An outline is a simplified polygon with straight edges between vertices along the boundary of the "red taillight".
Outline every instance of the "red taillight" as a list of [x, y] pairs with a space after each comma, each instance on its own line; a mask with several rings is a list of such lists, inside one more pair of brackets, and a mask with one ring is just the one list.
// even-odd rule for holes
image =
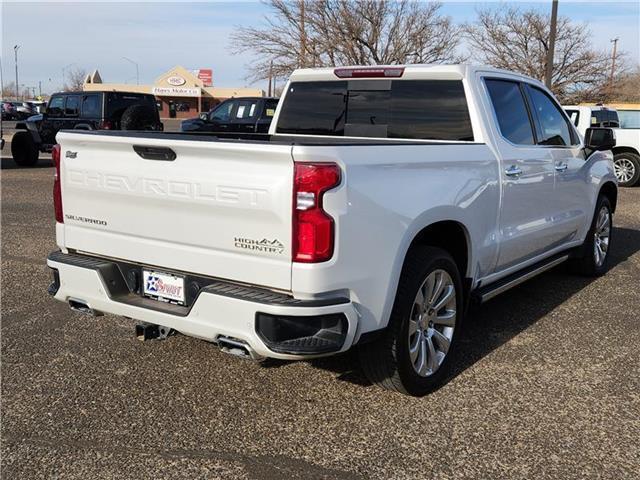
[[113, 129], [113, 125], [111, 121], [107, 120], [102, 120], [99, 124], [98, 128], [102, 130], [109, 130]]
[[404, 72], [404, 67], [374, 67], [352, 68], [338, 68], [334, 69], [334, 74], [340, 78], [401, 78]]
[[323, 196], [326, 191], [340, 184], [340, 168], [334, 163], [302, 163], [296, 162], [294, 175], [293, 222], [293, 239], [292, 258], [294, 262], [315, 263], [326, 261], [332, 257], [334, 248], [334, 220], [323, 209]]
[[60, 144], [53, 145], [52, 154], [52, 159], [55, 167], [53, 191], [53, 196], [55, 216], [56, 222], [60, 223], [64, 223], [61, 190], [61, 177], [60, 173], [61, 153]]

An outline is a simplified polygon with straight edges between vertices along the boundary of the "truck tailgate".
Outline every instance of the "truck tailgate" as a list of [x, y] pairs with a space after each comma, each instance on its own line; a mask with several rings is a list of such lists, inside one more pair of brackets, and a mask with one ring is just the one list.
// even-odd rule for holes
[[[56, 137], [61, 146], [61, 173], [64, 225], [58, 227], [60, 247], [177, 271], [183, 271], [286, 290], [291, 289], [291, 224], [293, 165], [290, 146], [265, 143], [236, 143], [207, 140], [191, 140], [138, 136], [117, 136], [62, 132]], [[166, 151], [175, 151], [175, 160], [149, 159]]]

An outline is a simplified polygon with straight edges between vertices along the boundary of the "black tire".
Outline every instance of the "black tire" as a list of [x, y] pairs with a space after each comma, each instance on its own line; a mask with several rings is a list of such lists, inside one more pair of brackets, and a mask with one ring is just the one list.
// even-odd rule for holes
[[617, 178], [620, 186], [625, 187], [634, 187], [640, 180], [640, 155], [629, 152], [614, 154], [614, 164]]
[[[433, 247], [420, 246], [410, 249], [404, 264], [388, 326], [381, 338], [359, 347], [360, 363], [365, 374], [371, 382], [384, 388], [415, 396], [422, 396], [436, 389], [448, 376], [453, 355], [463, 322], [464, 306], [462, 283], [458, 269], [453, 259], [446, 251]], [[429, 276], [438, 270], [443, 270], [448, 273], [455, 289], [455, 301], [456, 309], [455, 326], [448, 351], [439, 367], [430, 376], [422, 376], [417, 373], [409, 354], [410, 342], [409, 323], [418, 291]]]
[[[570, 260], [569, 267], [572, 272], [585, 276], [595, 277], [603, 275], [607, 270], [611, 249], [613, 233], [613, 220], [611, 203], [606, 196], [600, 195], [597, 202], [592, 222], [586, 238], [581, 250], [581, 257]], [[598, 262], [596, 251], [597, 233], [599, 229], [599, 213], [606, 208], [608, 219], [608, 236], [606, 244], [606, 253], [602, 262]], [[602, 239], [600, 241], [602, 246]]]
[[13, 159], [18, 166], [29, 167], [36, 165], [38, 161], [39, 153], [38, 148], [29, 132], [25, 131], [15, 133], [11, 141], [11, 151]]
[[139, 104], [137, 105], [133, 105], [127, 108], [122, 114], [120, 122], [120, 128], [123, 130], [155, 130], [157, 126], [157, 115], [155, 110], [146, 105]]

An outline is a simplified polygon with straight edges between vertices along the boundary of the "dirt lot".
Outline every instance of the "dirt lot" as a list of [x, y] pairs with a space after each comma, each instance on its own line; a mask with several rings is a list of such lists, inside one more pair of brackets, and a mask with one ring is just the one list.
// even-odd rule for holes
[[457, 478], [560, 479], [586, 478], [637, 479], [640, 471], [640, 230], [640, 188], [622, 190], [616, 216], [611, 271], [603, 278], [591, 280], [568, 275], [561, 266], [472, 311], [454, 374], [443, 388], [421, 400], [383, 391], [366, 383], [352, 355], [307, 363], [280, 363], [267, 368], [220, 353], [214, 345], [180, 335], [164, 341], [141, 343], [134, 338], [132, 322], [111, 316], [92, 318], [78, 315], [45, 294], [50, 278], [44, 259], [55, 247], [51, 193], [53, 172], [49, 161], [34, 169], [17, 169], [9, 158], [2, 158], [2, 368], [2, 479], [248, 478], [253, 479]]

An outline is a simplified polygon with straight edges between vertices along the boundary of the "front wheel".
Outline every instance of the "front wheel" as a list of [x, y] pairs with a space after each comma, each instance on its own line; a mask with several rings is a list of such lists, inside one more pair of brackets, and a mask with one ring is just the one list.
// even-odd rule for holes
[[361, 364], [365, 374], [374, 383], [385, 388], [416, 396], [422, 396], [438, 387], [446, 377], [450, 366], [450, 359], [461, 328], [463, 312], [463, 297], [460, 275], [453, 259], [447, 252], [439, 248], [419, 246], [410, 250], [405, 261], [389, 323], [384, 335], [374, 342], [362, 345], [359, 349]]
[[579, 258], [573, 259], [570, 265], [571, 269], [575, 272], [587, 276], [598, 276], [602, 275], [606, 272], [611, 246], [613, 222], [611, 203], [607, 197], [601, 195], [598, 199], [595, 212], [590, 229], [583, 245], [583, 255]]
[[620, 186], [625, 187], [631, 187], [637, 184], [640, 179], [640, 156], [636, 154], [628, 152], [614, 154], [614, 171]]

